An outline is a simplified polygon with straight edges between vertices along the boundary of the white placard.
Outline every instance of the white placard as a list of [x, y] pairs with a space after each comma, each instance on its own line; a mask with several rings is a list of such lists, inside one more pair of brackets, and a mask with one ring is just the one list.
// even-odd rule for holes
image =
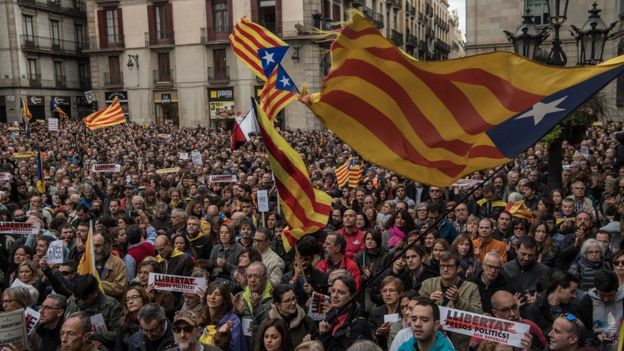
[[242, 320], [242, 326], [243, 332], [245, 336], [251, 337], [253, 333], [253, 321], [252, 319], [247, 317], [243, 317]]
[[48, 121], [48, 130], [51, 131], [59, 131], [59, 120], [56, 118], [49, 118]]
[[103, 315], [102, 316], [101, 312], [90, 317], [91, 322], [92, 326], [92, 331], [97, 332], [108, 332]]
[[0, 222], [0, 234], [12, 234], [25, 235], [34, 234], [34, 235], [38, 234], [40, 227], [39, 222], [32, 223], [14, 222]]
[[11, 179], [11, 174], [6, 172], [2, 172], [1, 174], [0, 172], [0, 181], [10, 181]]
[[63, 263], [64, 259], [64, 242], [61, 240], [57, 240], [50, 243], [46, 255], [46, 260], [48, 264], [59, 264]]
[[481, 180], [471, 179], [458, 179], [456, 182], [451, 185], [451, 187], [455, 187], [467, 189], [465, 188], [471, 188], [478, 185], [482, 183], [482, 181]]
[[395, 323], [399, 321], [400, 319], [400, 317], [398, 313], [394, 313], [392, 314], [388, 314], [384, 315], [384, 323]]
[[233, 182], [237, 182], [238, 180], [236, 175], [232, 174], [232, 175], [227, 174], [224, 174], [220, 175], [209, 175], [206, 180], [210, 183], [218, 183]]
[[308, 309], [308, 316], [316, 321], [326, 320], [326, 315], [323, 311], [323, 306], [330, 302], [330, 296], [321, 294], [313, 291], [311, 298], [311, 302]]
[[29, 307], [28, 306], [25, 310], [24, 315], [25, 313], [25, 319], [29, 322], [26, 326], [28, 336], [29, 334], [30, 336], [35, 329], [35, 328], [40, 318], [40, 313]]
[[121, 171], [121, 165], [119, 164], [93, 164], [91, 168], [91, 172], [100, 173], [117, 173]]
[[201, 153], [198, 151], [192, 151], [191, 153], [191, 157], [193, 165], [203, 165], [203, 162]]
[[485, 340], [516, 347], [522, 347], [521, 341], [523, 336], [529, 332], [530, 326], [527, 324], [516, 322], [450, 308], [440, 306], [440, 324], [444, 330]]
[[257, 201], [258, 211], [261, 212], [269, 212], [269, 203], [268, 190], [258, 190], [257, 193]]
[[17, 350], [24, 350], [28, 349], [26, 328], [24, 321], [24, 309], [19, 309], [14, 311], [8, 312], [0, 313], [0, 345], [13, 344]]
[[148, 285], [154, 284], [154, 289], [168, 291], [186, 293], [195, 293], [201, 289], [206, 290], [207, 283], [205, 278], [181, 276], [156, 273], [150, 273], [148, 279]]
[[187, 152], [180, 152], [179, 155], [179, 159], [182, 160], [188, 160], [189, 158], [189, 153]]

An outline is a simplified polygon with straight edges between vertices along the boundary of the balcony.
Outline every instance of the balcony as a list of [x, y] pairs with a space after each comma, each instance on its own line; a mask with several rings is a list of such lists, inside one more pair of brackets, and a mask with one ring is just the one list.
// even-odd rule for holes
[[228, 36], [232, 31], [232, 27], [233, 26], [229, 25], [226, 31], [216, 31], [215, 28], [200, 28], [200, 42], [204, 44], [217, 43], [224, 43], [228, 41]]
[[83, 18], [86, 18], [86, 6], [84, 1], [74, 0], [19, 0], [17, 1], [20, 6], [37, 9], [59, 14]]
[[60, 75], [55, 77], [55, 87], [58, 88], [62, 89], [67, 87], [67, 83], [66, 78], [64, 75]]
[[155, 86], [162, 87], [169, 87], [173, 86], [174, 82], [174, 70], [170, 69], [168, 70], [154, 70], [153, 73], [153, 81]]
[[386, 4], [398, 8], [400, 7], [400, 1], [398, 0], [386, 0]]
[[42, 85], [41, 78], [41, 74], [28, 74], [29, 83], [30, 87], [41, 87]]
[[95, 52], [123, 51], [125, 47], [124, 36], [117, 34], [113, 34], [105, 36], [104, 40], [99, 40], [102, 38], [95, 36], [91, 36], [88, 43], [88, 50], [84, 50], [91, 53]]
[[151, 47], [167, 47], [171, 46], [172, 47], [175, 43], [175, 32], [171, 31], [157, 31], [153, 32], [145, 32], [145, 45]]
[[62, 40], [55, 38], [42, 37], [29, 35], [21, 35], [22, 51], [37, 54], [49, 54], [59, 56], [69, 56], [73, 57], [82, 56], [86, 56], [83, 52], [88, 43], [65, 40]]
[[213, 67], [208, 67], [208, 80], [210, 84], [218, 84], [229, 83], [230, 79], [229, 72], [229, 66], [226, 66], [225, 69], [216, 69]]
[[391, 30], [391, 39], [395, 44], [399, 46], [403, 45], [403, 34], [395, 30]]
[[407, 37], [406, 45], [413, 48], [416, 47], [417, 43], [417, 40], [415, 35], [411, 34], [410, 33]]
[[384, 16], [380, 13], [374, 12], [373, 15], [372, 20], [373, 18], [373, 23], [380, 29], [384, 27]]
[[273, 33], [278, 36], [281, 36], [282, 32], [282, 24], [280, 23], [276, 23], [275, 21], [267, 20], [260, 20], [260, 25], [266, 28]]
[[113, 88], [114, 87], [119, 87], [119, 88], [123, 87], [123, 76], [122, 72], [119, 72], [111, 74], [110, 72], [104, 72], [103, 77], [103, 82], [105, 87]]
[[406, 6], [406, 12], [412, 16], [415, 16], [416, 12], [416, 7], [408, 3]]
[[427, 52], [428, 50], [427, 43], [423, 40], [419, 40], [418, 45], [418, 50], [423, 52]]
[[82, 90], [89, 90], [91, 87], [91, 82], [89, 77], [80, 77], [78, 83], [78, 87]]

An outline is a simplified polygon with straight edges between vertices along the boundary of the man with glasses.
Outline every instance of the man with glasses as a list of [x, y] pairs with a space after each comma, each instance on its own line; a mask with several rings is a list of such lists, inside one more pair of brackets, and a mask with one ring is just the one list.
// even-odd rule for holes
[[267, 272], [266, 268], [262, 262], [252, 262], [247, 268], [245, 273], [247, 280], [247, 285], [243, 291], [235, 295], [234, 300], [234, 312], [240, 316], [242, 321], [246, 323], [249, 322], [253, 325], [252, 334], [248, 339], [248, 349], [253, 351], [255, 341], [260, 323], [265, 317], [271, 307], [273, 286], [268, 280]]
[[143, 306], [139, 311], [138, 315], [140, 330], [131, 336], [129, 340], [129, 351], [162, 351], [174, 348], [176, 343], [171, 325], [167, 319], [163, 307], [155, 303], [151, 303]]
[[483, 311], [487, 313], [491, 312], [491, 298], [496, 292], [501, 290], [512, 291], [505, 276], [502, 272], [503, 262], [499, 254], [495, 251], [491, 251], [485, 255], [482, 264], [482, 270], [481, 274], [475, 275], [469, 280], [477, 285], [480, 294]]
[[586, 190], [586, 186], [584, 182], [580, 181], [577, 181], [572, 184], [572, 195], [567, 197], [574, 200], [576, 212], [586, 212], [590, 214], [592, 218], [596, 218], [596, 212], [594, 207], [593, 202], [590, 198], [585, 196]]
[[[481, 298], [477, 286], [473, 283], [468, 281], [464, 281], [459, 275], [460, 260], [457, 254], [448, 250], [442, 254], [440, 258], [440, 277], [431, 278], [424, 281], [418, 295], [427, 297], [438, 305], [475, 313], [482, 313]], [[451, 336], [451, 340], [456, 347], [460, 350], [466, 349], [469, 342], [469, 337], [453, 333]]]
[[281, 257], [273, 251], [270, 245], [270, 236], [266, 228], [258, 228], [254, 234], [253, 240], [254, 242], [254, 248], [262, 255], [262, 261], [264, 264], [268, 273], [269, 280], [274, 287], [281, 282], [285, 264]]
[[553, 323], [552, 330], [548, 333], [549, 341], [549, 347], [544, 351], [574, 351], [583, 350], [586, 338], [587, 332], [582, 322], [572, 313], [568, 313], [560, 316]]
[[67, 300], [64, 296], [56, 294], [49, 294], [45, 300], [42, 303], [39, 310], [40, 318], [36, 328], [36, 332], [41, 341], [40, 348], [41, 351], [55, 351], [57, 347], [61, 342], [60, 336], [61, 328], [63, 324], [63, 318], [65, 313], [65, 309], [67, 305]]

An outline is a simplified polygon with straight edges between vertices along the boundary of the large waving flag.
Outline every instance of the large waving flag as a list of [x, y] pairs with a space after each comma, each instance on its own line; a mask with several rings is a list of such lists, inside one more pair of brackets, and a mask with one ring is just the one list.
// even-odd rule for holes
[[265, 83], [260, 94], [260, 105], [269, 120], [273, 120], [278, 115], [280, 111], [293, 101], [299, 97], [299, 92], [296, 86], [290, 77], [286, 72], [281, 65], [278, 64]]
[[362, 179], [363, 172], [360, 166], [355, 164], [355, 160], [350, 156], [349, 159], [342, 165], [336, 168], [334, 172], [336, 176], [337, 184], [339, 187], [343, 187], [348, 184], [349, 186], [354, 188], [358, 186]]
[[99, 111], [95, 112], [84, 118], [84, 122], [89, 129], [94, 130], [100, 128], [112, 126], [126, 122], [125, 116], [121, 106], [117, 97], [115, 97], [112, 103], [107, 107]]
[[[266, 51], [259, 52], [259, 50], [278, 47], [288, 47], [287, 43], [265, 28], [243, 17], [235, 25], [233, 31], [229, 36], [229, 40], [233, 51], [238, 58], [244, 63], [259, 77], [263, 80], [267, 80], [275, 65], [279, 63], [285, 54], [285, 50], [279, 49], [276, 53], [277, 56], [271, 56], [272, 52], [268, 52], [268, 57]], [[265, 57], [264, 62], [261, 60], [260, 53]], [[265, 68], [267, 72], [265, 75]], [[277, 57], [281, 54], [281, 57]]]
[[62, 109], [59, 104], [55, 103], [57, 102], [53, 99], [51, 102], [50, 107], [52, 114], [53, 117], [56, 112], [61, 119], [65, 119], [69, 117], [68, 116]]
[[447, 187], [457, 179], [478, 170], [506, 163], [533, 144], [581, 104], [624, 71], [624, 55], [595, 66], [565, 68], [543, 65], [508, 52], [498, 52], [445, 61], [420, 62], [401, 51], [359, 12], [354, 11], [352, 22], [343, 28], [331, 48], [332, 63], [330, 72], [323, 81], [322, 91], [304, 98], [318, 118], [341, 139], [368, 161], [423, 183]]
[[29, 109], [28, 107], [28, 103], [27, 102], [26, 97], [21, 97], [21, 101], [22, 115], [24, 121], [29, 122], [32, 118], [32, 114]]
[[313, 187], [305, 165], [301, 157], [277, 131], [262, 109], [254, 103], [259, 121], [260, 131], [262, 135], [271, 167], [275, 177], [275, 181], [283, 211], [289, 230], [284, 232], [283, 245], [288, 252], [298, 239], [305, 235], [319, 230], [326, 226], [331, 210], [331, 197], [324, 192]]
[[44, 173], [41, 155], [40, 147], [38, 145], [37, 148], [36, 163], [37, 167], [36, 182], [36, 187], [39, 193], [45, 193], [46, 189], [44, 177]]
[[77, 268], [77, 273], [81, 275], [91, 274], [97, 279], [99, 286], [100, 290], [103, 291], [103, 289], [98, 271], [97, 270], [95, 262], [95, 256], [92, 239], [93, 235], [93, 226], [91, 222], [90, 226], [87, 239], [84, 244], [85, 250], [81, 258]]
[[252, 134], [259, 132], [259, 129], [256, 117], [254, 112], [254, 108], [251, 108], [249, 112], [243, 117], [237, 116], [234, 125], [231, 137], [231, 149], [234, 150], [238, 149], [240, 147], [250, 139]]

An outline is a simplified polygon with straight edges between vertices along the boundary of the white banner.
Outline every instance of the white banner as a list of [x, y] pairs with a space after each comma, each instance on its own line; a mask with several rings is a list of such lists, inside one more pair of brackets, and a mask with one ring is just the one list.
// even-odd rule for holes
[[261, 212], [269, 212], [269, 203], [268, 190], [258, 190], [257, 193], [257, 201], [258, 211]]
[[530, 326], [527, 324], [500, 319], [493, 317], [440, 306], [440, 324], [444, 330], [474, 337], [488, 341], [493, 341], [497, 343], [517, 347], [522, 347], [521, 341], [523, 336], [529, 332]]
[[203, 165], [203, 162], [201, 153], [198, 151], [192, 151], [191, 153], [191, 157], [193, 165]]
[[165, 168], [156, 170], [155, 174], [161, 174], [176, 173], [180, 171], [180, 168], [178, 167], [174, 167], [172, 168]]
[[117, 173], [121, 171], [121, 165], [119, 164], [94, 164], [91, 168], [91, 172], [101, 173], [108, 172], [113, 173]]
[[59, 120], [56, 118], [49, 118], [48, 121], [48, 130], [51, 131], [59, 131]]
[[28, 349], [26, 328], [24, 321], [24, 309], [19, 309], [11, 312], [0, 313], [0, 345], [6, 345], [11, 344], [18, 350], [24, 350]]
[[468, 179], [460, 179], [451, 185], [451, 187], [466, 188], [471, 188], [480, 184], [481, 184], [482, 180]]
[[311, 302], [308, 309], [308, 316], [312, 319], [316, 321], [321, 321], [326, 319], [326, 315], [323, 311], [323, 305], [330, 303], [330, 296], [324, 295], [313, 291], [311, 298]]
[[59, 264], [63, 263], [64, 259], [64, 242], [61, 240], [56, 240], [50, 243], [46, 255], [46, 260], [48, 264]]
[[159, 290], [188, 293], [194, 293], [201, 289], [205, 290], [207, 283], [205, 278], [192, 277], [180, 276], [156, 273], [150, 273], [148, 279], [148, 285], [154, 284], [154, 289]]
[[236, 175], [232, 175], [225, 174], [221, 175], [209, 175], [206, 180], [210, 183], [218, 183], [233, 182], [237, 182], [238, 180]]
[[14, 234], [25, 235], [34, 234], [34, 235], [38, 234], [40, 228], [40, 224], [38, 222], [34, 223], [10, 222], [0, 222], [0, 234]]
[[187, 152], [180, 152], [179, 155], [179, 159], [182, 160], [188, 160], [189, 158], [189, 153]]

